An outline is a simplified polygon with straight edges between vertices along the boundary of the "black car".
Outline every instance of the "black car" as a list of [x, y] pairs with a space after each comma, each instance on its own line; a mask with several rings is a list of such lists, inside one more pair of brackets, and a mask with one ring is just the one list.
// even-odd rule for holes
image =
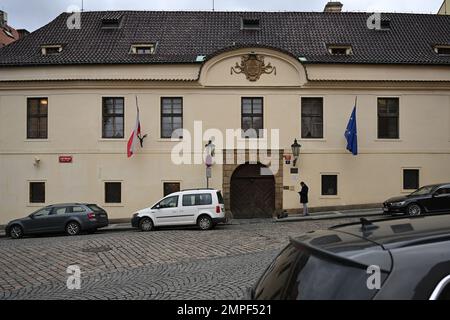
[[271, 264], [252, 291], [251, 298], [258, 300], [426, 300], [450, 300], [450, 217], [441, 215], [409, 218], [395, 218], [373, 221], [362, 219], [360, 223], [356, 223], [338, 226], [328, 230], [312, 232], [291, 240], [291, 242]]
[[61, 204], [48, 206], [35, 212], [24, 218], [11, 221], [6, 228], [6, 234], [11, 237], [17, 239], [27, 235], [45, 233], [65, 233], [71, 236], [77, 235], [83, 231], [94, 232], [99, 228], [106, 227], [109, 223], [108, 216], [105, 210], [94, 204], [87, 204], [74, 203], [70, 204]]
[[450, 213], [450, 183], [446, 184], [441, 184], [425, 186], [410, 194], [405, 196], [392, 198], [383, 203], [383, 208], [385, 213], [390, 214], [406, 214], [412, 216], [416, 216], [427, 213], [441, 213], [446, 212]]

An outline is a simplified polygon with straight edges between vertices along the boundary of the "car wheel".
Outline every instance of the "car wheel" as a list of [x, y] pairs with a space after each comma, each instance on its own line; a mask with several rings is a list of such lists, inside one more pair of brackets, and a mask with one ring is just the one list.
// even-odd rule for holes
[[17, 225], [13, 225], [10, 229], [9, 233], [10, 233], [11, 238], [15, 239], [19, 239], [23, 237], [23, 230], [21, 226]]
[[213, 224], [212, 220], [209, 216], [203, 215], [205, 216], [201, 216], [198, 220], [198, 225], [201, 230], [210, 230], [213, 228]]
[[410, 216], [420, 216], [422, 214], [422, 210], [421, 208], [418, 204], [412, 203], [414, 204], [410, 204], [407, 208], [407, 214]]
[[81, 229], [80, 225], [76, 222], [69, 222], [66, 226], [66, 231], [67, 235], [71, 236], [75, 236], [79, 234], [81, 230]]
[[154, 227], [153, 222], [150, 218], [144, 218], [140, 220], [139, 227], [141, 231], [146, 232], [152, 231]]

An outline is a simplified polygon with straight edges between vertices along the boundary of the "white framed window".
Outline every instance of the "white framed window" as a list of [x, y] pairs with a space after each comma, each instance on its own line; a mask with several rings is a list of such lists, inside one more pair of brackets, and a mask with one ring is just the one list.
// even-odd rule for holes
[[61, 53], [63, 50], [63, 46], [61, 45], [44, 45], [42, 46], [41, 47], [41, 51], [42, 55], [55, 55]]
[[155, 53], [156, 49], [156, 44], [152, 43], [148, 44], [140, 44], [132, 45], [130, 51], [131, 54], [142, 55], [150, 55]]
[[353, 53], [352, 47], [349, 45], [328, 45], [327, 47], [329, 54], [334, 55], [340, 55], [344, 56], [348, 55], [352, 55]]

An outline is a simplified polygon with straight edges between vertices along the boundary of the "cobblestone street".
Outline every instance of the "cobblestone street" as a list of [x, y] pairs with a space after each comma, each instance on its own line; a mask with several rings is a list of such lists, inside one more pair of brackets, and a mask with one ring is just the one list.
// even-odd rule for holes
[[[324, 228], [340, 223], [352, 221], [352, 219], [282, 223], [263, 222], [250, 224], [219, 226], [214, 231], [203, 232], [195, 229], [161, 230], [149, 233], [134, 231], [100, 232], [94, 235], [84, 235], [76, 237], [63, 236], [28, 238], [20, 240], [0, 239], [0, 271], [0, 299], [206, 299], [239, 299], [244, 297], [247, 288], [252, 286], [279, 251], [287, 244], [289, 237], [298, 235], [303, 232]], [[66, 271], [69, 265], [79, 265], [82, 272], [81, 290], [68, 290], [66, 284], [68, 275]]]

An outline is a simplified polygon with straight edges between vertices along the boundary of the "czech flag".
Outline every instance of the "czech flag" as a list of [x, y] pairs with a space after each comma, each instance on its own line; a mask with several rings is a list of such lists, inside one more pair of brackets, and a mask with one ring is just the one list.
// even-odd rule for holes
[[127, 146], [127, 152], [128, 158], [132, 157], [135, 153], [136, 152], [136, 148], [139, 142], [139, 138], [141, 135], [141, 128], [139, 116], [139, 109], [137, 105], [137, 115], [135, 127], [128, 141]]

